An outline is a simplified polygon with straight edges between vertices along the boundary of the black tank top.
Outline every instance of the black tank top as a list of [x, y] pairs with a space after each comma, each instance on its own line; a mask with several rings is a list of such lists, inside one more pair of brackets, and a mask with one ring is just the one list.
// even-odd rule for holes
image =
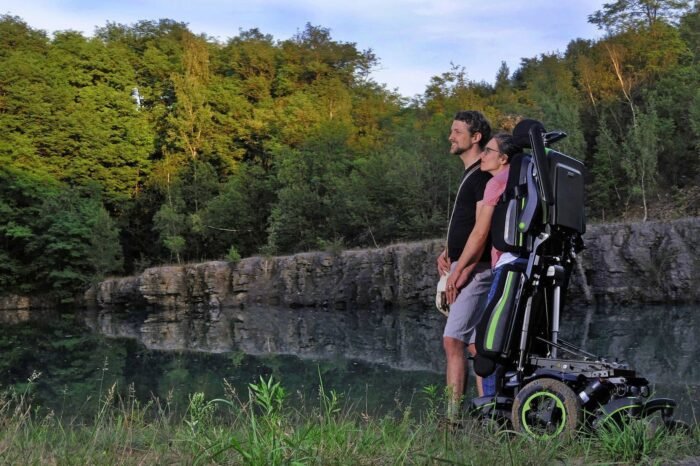
[[[450, 220], [447, 239], [448, 255], [451, 261], [458, 261], [469, 236], [475, 224], [476, 216], [476, 203], [483, 199], [485, 187], [491, 176], [488, 172], [484, 172], [479, 169], [480, 162], [478, 161], [465, 170], [461, 179]], [[490, 263], [491, 242], [489, 237], [480, 261]]]

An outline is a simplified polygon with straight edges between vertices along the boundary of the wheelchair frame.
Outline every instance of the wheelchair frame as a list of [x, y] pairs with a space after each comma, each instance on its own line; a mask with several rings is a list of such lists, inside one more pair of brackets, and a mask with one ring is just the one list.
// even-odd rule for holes
[[[560, 319], [569, 278], [579, 251], [584, 247], [580, 236], [585, 232], [585, 220], [583, 216], [583, 163], [553, 150], [549, 146], [567, 135], [561, 132], [546, 132], [538, 121], [528, 131], [532, 153], [527, 175], [530, 200], [529, 205], [522, 205], [516, 223], [519, 234], [527, 236], [527, 264], [521, 272], [512, 275], [519, 278], [517, 286], [511, 287], [514, 299], [511, 315], [493, 311], [498, 306], [488, 306], [479, 329], [500, 330], [503, 343], [491, 363], [497, 364], [496, 395], [476, 398], [471, 401], [471, 411], [479, 417], [500, 419], [511, 423], [514, 429], [534, 437], [546, 439], [577, 432], [581, 428], [597, 429], [609, 422], [623, 423], [627, 419], [642, 418], [659, 412], [665, 426], [674, 427], [673, 413], [677, 402], [667, 398], [650, 398], [649, 382], [624, 364], [609, 361], [589, 353], [559, 338]], [[577, 212], [567, 211], [566, 199], [557, 199], [560, 192], [571, 199]], [[570, 180], [572, 185], [563, 185]]]

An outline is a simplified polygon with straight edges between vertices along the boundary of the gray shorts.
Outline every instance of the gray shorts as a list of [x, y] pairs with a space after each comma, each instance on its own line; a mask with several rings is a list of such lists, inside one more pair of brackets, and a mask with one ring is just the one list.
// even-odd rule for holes
[[[450, 306], [450, 310], [443, 336], [454, 338], [468, 344], [475, 343], [476, 327], [482, 315], [487, 302], [487, 297], [491, 286], [492, 276], [492, 271], [489, 263], [483, 262], [476, 265], [472, 278], [468, 284], [460, 290], [455, 302]], [[456, 261], [451, 266], [452, 271], [456, 265]]]

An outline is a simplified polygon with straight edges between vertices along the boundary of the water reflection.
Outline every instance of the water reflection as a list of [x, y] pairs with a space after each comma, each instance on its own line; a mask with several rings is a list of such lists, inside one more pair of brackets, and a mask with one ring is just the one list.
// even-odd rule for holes
[[700, 310], [698, 305], [650, 305], [623, 307], [589, 307], [570, 310], [563, 325], [562, 337], [597, 355], [624, 362], [652, 383], [658, 396], [669, 397], [679, 401], [679, 416], [687, 421], [700, 420], [700, 369], [696, 363], [700, 358], [700, 341], [697, 337], [700, 331]]
[[651, 380], [700, 385], [700, 368], [697, 364], [700, 353], [700, 343], [697, 338], [700, 327], [700, 309], [696, 306], [659, 306], [600, 308], [591, 307], [571, 311], [569, 320], [562, 330], [566, 338], [594, 353], [623, 361], [640, 370]]
[[252, 356], [239, 351], [216, 353], [150, 350], [134, 339], [105, 337], [89, 331], [78, 317], [54, 316], [57, 318], [17, 324], [7, 328], [0, 339], [0, 350], [4, 356], [0, 362], [0, 387], [12, 386], [20, 393], [27, 389], [27, 380], [35, 373], [42, 374], [32, 383], [31, 392], [39, 405], [52, 409], [60, 416], [70, 419], [91, 419], [111, 386], [116, 383], [117, 392], [125, 400], [131, 392], [136, 398], [145, 402], [157, 398], [172, 411], [182, 413], [187, 408], [189, 394], [202, 391], [208, 399], [225, 396], [224, 379], [243, 400], [247, 399], [248, 384], [272, 376], [281, 381], [288, 394], [288, 404], [299, 409], [317, 406], [321, 380], [326, 391], [334, 390], [345, 397], [340, 402], [353, 405], [359, 410], [373, 416], [393, 412], [410, 403], [420, 407], [421, 397], [419, 393], [426, 385], [441, 383], [442, 376], [428, 371], [399, 371], [384, 365], [342, 358], [315, 360], [286, 355], [268, 355]]
[[[173, 409], [184, 408], [189, 394], [199, 390], [209, 397], [222, 397], [224, 377], [245, 397], [247, 384], [274, 374], [290, 393], [290, 402], [301, 406], [315, 403], [320, 379], [328, 390], [334, 389], [368, 412], [380, 415], [421, 396], [416, 394], [428, 384], [442, 384], [443, 356], [441, 345], [442, 316], [435, 311], [408, 311], [356, 312], [323, 310], [262, 308], [258, 309], [226, 309], [213, 313], [208, 311], [108, 312], [69, 315], [43, 314], [37, 320], [4, 312], [0, 313], [4, 329], [0, 341], [0, 386], [14, 385], [21, 391], [33, 371], [43, 373], [34, 387], [42, 402], [65, 415], [90, 415], [109, 386], [114, 383], [126, 394], [130, 385], [138, 398], [148, 401], [152, 396], [171, 401]], [[692, 422], [695, 409], [700, 409], [700, 370], [694, 363], [700, 356], [700, 344], [696, 337], [700, 324], [697, 306], [646, 306], [642, 307], [600, 308], [593, 307], [568, 310], [563, 320], [562, 337], [594, 353], [626, 362], [654, 384], [658, 395], [676, 398], [680, 403], [680, 417]]]
[[190, 350], [216, 353], [238, 351], [253, 355], [274, 354], [292, 354], [307, 358], [323, 359], [336, 358], [355, 359], [382, 364], [405, 370], [442, 371], [443, 357], [441, 339], [444, 317], [436, 311], [354, 311], [323, 309], [290, 309], [259, 307], [261, 308], [200, 310], [162, 309], [145, 312], [121, 312], [117, 310], [90, 314], [85, 318], [88, 325], [100, 333], [108, 336], [137, 338], [149, 349], [166, 350]]

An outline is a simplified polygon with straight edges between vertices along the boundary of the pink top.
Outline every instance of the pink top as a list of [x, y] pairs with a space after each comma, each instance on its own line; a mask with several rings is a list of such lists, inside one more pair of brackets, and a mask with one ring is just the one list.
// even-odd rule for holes
[[[486, 185], [482, 202], [486, 205], [495, 207], [500, 197], [505, 190], [508, 178], [510, 165], [489, 180]], [[496, 267], [495, 266], [503, 252], [498, 250], [493, 246], [491, 252], [492, 267]]]

